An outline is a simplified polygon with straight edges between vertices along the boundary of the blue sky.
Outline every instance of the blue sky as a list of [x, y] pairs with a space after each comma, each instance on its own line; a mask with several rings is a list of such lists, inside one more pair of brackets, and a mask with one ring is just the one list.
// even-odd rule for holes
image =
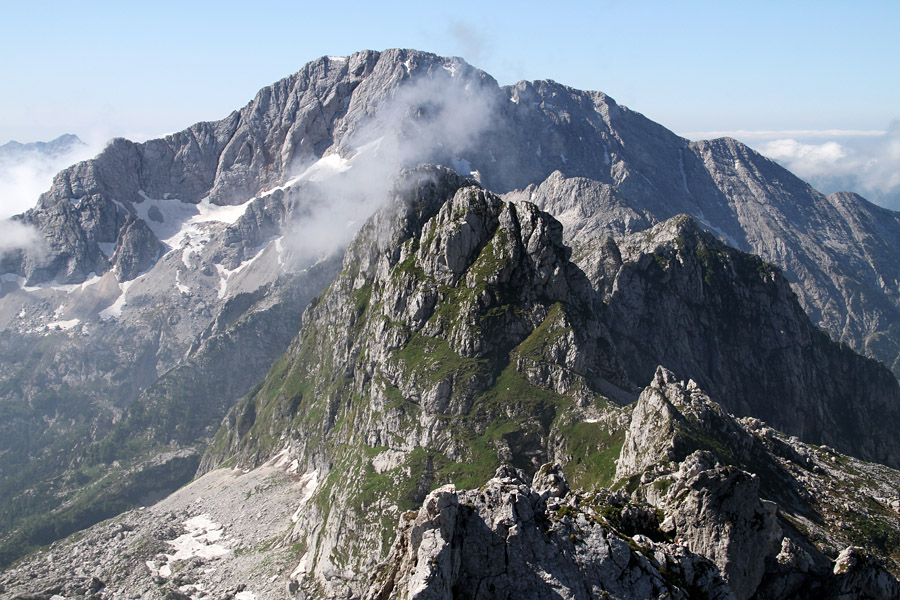
[[410, 47], [463, 58], [492, 74], [503, 85], [523, 79], [550, 78], [577, 88], [600, 90], [680, 134], [696, 139], [710, 133], [749, 132], [736, 136], [758, 146], [776, 138], [823, 139], [822, 130], [838, 131], [828, 139], [845, 140], [848, 131], [885, 131], [900, 115], [900, 5], [899, 1], [689, 2], [495, 2], [459, 0], [452, 2], [251, 2], [161, 1], [141, 3], [87, 1], [79, 2], [0, 0], [0, 142], [46, 140], [70, 131], [91, 142], [119, 135], [140, 140], [185, 128], [196, 121], [218, 119], [249, 102], [257, 90], [299, 69], [304, 63], [322, 55], [343, 55], [367, 48]]
[[505, 84], [522, 79], [551, 78], [574, 87], [600, 90], [679, 133], [746, 130], [882, 130], [900, 116], [900, 2], [568, 2], [368, 2], [360, 3], [156, 1], [147, 3], [14, 1], [2, 0], [0, 67], [0, 142], [44, 139], [69, 131], [85, 136], [93, 129], [137, 137], [179, 130], [198, 120], [218, 119], [249, 101], [259, 88], [299, 69], [306, 62], [324, 54], [347, 54], [365, 48], [408, 47], [464, 57]]

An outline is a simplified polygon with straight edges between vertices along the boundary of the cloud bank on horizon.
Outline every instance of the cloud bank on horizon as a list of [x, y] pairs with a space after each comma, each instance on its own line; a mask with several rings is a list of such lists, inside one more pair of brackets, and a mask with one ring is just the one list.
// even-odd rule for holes
[[900, 209], [900, 120], [891, 123], [887, 130], [880, 135], [851, 137], [841, 141], [829, 140], [817, 143], [808, 143], [792, 138], [770, 140], [758, 148], [760, 152], [782, 164], [821, 191], [828, 193], [845, 190], [856, 192], [874, 202], [893, 209]]
[[694, 132], [685, 135], [692, 139], [710, 139], [720, 137], [732, 137], [740, 140], [787, 168], [822, 192], [852, 191], [879, 205], [895, 210], [900, 210], [900, 120], [895, 120], [884, 130], [750, 130]]

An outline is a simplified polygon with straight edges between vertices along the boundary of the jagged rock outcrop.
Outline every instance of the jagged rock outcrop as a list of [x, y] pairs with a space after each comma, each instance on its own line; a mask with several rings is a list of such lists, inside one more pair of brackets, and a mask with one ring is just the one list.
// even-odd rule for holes
[[[734, 420], [693, 383], [681, 382], [662, 367], [638, 402], [618, 464], [625, 490], [572, 490], [560, 465], [545, 465], [536, 471], [530, 486], [523, 470], [503, 465], [485, 485], [464, 492], [445, 485], [426, 495], [421, 509], [399, 514], [400, 526], [390, 551], [369, 577], [358, 577], [357, 593], [334, 559], [295, 537], [322, 509], [315, 496], [325, 490], [329, 501], [341, 503], [340, 488], [328, 486], [334, 473], [304, 472], [288, 447], [256, 470], [219, 469], [151, 509], [130, 513], [38, 555], [0, 577], [0, 582], [14, 593], [83, 593], [96, 579], [110, 595], [123, 591], [200, 597], [211, 590], [269, 594], [286, 589], [292, 598], [348, 594], [371, 598], [491, 598], [507, 596], [593, 598], [761, 598], [891, 599], [900, 587], [881, 561], [855, 545], [833, 552], [853, 534], [841, 523], [859, 511], [871, 511], [865, 498], [881, 498], [882, 514], [865, 514], [869, 539], [854, 538], [869, 548], [900, 539], [892, 499], [885, 496], [900, 483], [900, 473], [812, 447], [783, 436], [754, 419]], [[342, 510], [340, 534], [333, 547], [338, 555], [354, 555], [366, 542], [369, 524]], [[333, 591], [304, 575], [312, 565], [324, 561]], [[286, 536], [280, 526], [293, 508], [294, 531]], [[836, 482], [861, 491], [862, 497], [849, 496]], [[328, 538], [330, 528], [320, 523], [317, 531]], [[341, 478], [342, 486], [354, 486], [354, 479]], [[390, 465], [380, 464], [381, 474], [390, 472]]]
[[[664, 512], [660, 529], [717, 565], [737, 598], [892, 598], [900, 584], [872, 554], [876, 543], [883, 551], [885, 540], [900, 541], [900, 531], [894, 514], [854, 493], [851, 500], [831, 483], [837, 477], [850, 487], [867, 487], [877, 495], [897, 484], [900, 473], [848, 459], [838, 460], [776, 432], [754, 419], [736, 420], [692, 382], [678, 381], [672, 372], [661, 367], [635, 407], [617, 467], [617, 476], [633, 483], [636, 497], [644, 498]], [[839, 557], [835, 549], [860, 539], [857, 535], [868, 535], [869, 552], [848, 548]], [[850, 530], [845, 521], [863, 514], [868, 518], [867, 534]]]
[[[896, 212], [881, 208], [852, 193], [823, 195], [781, 167], [733, 139], [689, 142], [666, 131], [621, 144], [616, 135], [603, 137], [611, 160], [588, 171], [576, 171], [561, 163], [555, 173], [507, 197], [528, 200], [560, 218], [566, 227], [568, 244], [586, 242], [600, 234], [622, 236], [683, 213], [691, 215], [703, 227], [736, 248], [757, 254], [783, 270], [806, 313], [835, 339], [880, 360], [897, 373], [896, 324], [898, 320], [898, 257], [895, 243], [900, 235], [900, 218]], [[648, 133], [652, 126], [631, 115], [626, 119], [610, 122], [610, 130], [618, 135], [627, 127]], [[657, 157], [653, 171], [642, 170], [634, 155], [645, 152]], [[644, 186], [633, 190], [636, 181]]]
[[[822, 195], [773, 162], [732, 139], [689, 142], [601, 93], [575, 90], [551, 81], [525, 82], [500, 88], [490, 76], [460, 61], [408, 50], [363, 51], [348, 57], [324, 57], [262, 91], [247, 106], [218, 122], [200, 123], [180, 133], [141, 144], [116, 139], [98, 158], [63, 171], [40, 203], [44, 210], [69, 200], [112, 199], [129, 206], [142, 203], [141, 193], [195, 203], [207, 197], [212, 204], [238, 204], [278, 185], [327, 154], [351, 153], [362, 137], [369, 142], [385, 132], [372, 124], [371, 116], [382, 111], [392, 119], [421, 98], [437, 94], [436, 108], [449, 114], [460, 101], [480, 116], [462, 123], [471, 128], [447, 139], [444, 150], [415, 142], [419, 155], [399, 152], [405, 167], [432, 161], [475, 174], [483, 185], [496, 192], [525, 190], [510, 197], [533, 201], [567, 224], [567, 241], [584, 241], [602, 232], [622, 236], [686, 212], [737, 248], [758, 254], [784, 270], [805, 310], [834, 337], [894, 367], [898, 352], [897, 330], [900, 275], [896, 269], [900, 220], [896, 213], [875, 206], [853, 194]], [[81, 282], [91, 272], [103, 272], [92, 254], [74, 257], [78, 267], [66, 269], [66, 281]], [[46, 265], [39, 269], [23, 264], [16, 271], [34, 284], [59, 276]], [[426, 123], [399, 120], [402, 137], [434, 133]], [[101, 242], [114, 243], [118, 232], [111, 230]], [[395, 93], [407, 87], [419, 93]], [[38, 224], [37, 214], [25, 218]]]
[[613, 529], [608, 520], [622, 508], [601, 500], [572, 493], [546, 498], [529, 485], [513, 469], [502, 469], [480, 489], [458, 491], [450, 485], [431, 492], [418, 511], [404, 515], [396, 541], [386, 561], [376, 569], [364, 598], [373, 600], [474, 598], [481, 599], [516, 597], [543, 598], [687, 598], [691, 594], [722, 599], [733, 597], [711, 563], [670, 543], [654, 542], [640, 534], [633, 541]]
[[581, 247], [577, 260], [606, 304], [605, 322], [631, 382], [649, 381], [660, 363], [692, 379], [720, 401], [732, 413], [760, 418], [777, 428], [812, 443], [829, 444], [846, 453], [893, 466], [900, 465], [900, 446], [873, 441], [892, 438], [890, 423], [900, 422], [900, 388], [891, 373], [877, 362], [863, 358], [831, 340], [811, 323], [777, 267], [725, 245], [683, 215], [616, 242], [608, 239]]
[[[388, 547], [383, 533], [402, 508], [418, 505], [430, 488], [451, 478], [483, 482], [506, 459], [531, 472], [569, 444], [566, 432], [587, 417], [610, 413], [610, 419], [587, 424], [593, 430], [609, 432], [619, 411], [592, 387], [620, 372], [601, 323], [587, 319], [593, 291], [585, 278], [569, 260], [557, 222], [532, 206], [509, 204], [444, 168], [411, 170], [397, 185], [395, 199], [366, 224], [345, 255], [343, 270], [324, 296], [313, 303], [303, 317], [307, 327], [263, 386], [231, 412], [203, 464], [210, 467], [232, 454], [249, 466], [286, 446], [305, 472], [316, 472], [322, 484], [302, 513], [291, 539], [307, 545], [310, 558], [297, 573], [297, 583], [328, 595], [360, 590], [360, 576]], [[337, 553], [347, 521], [357, 524], [359, 539], [351, 554]], [[614, 438], [589, 443], [590, 452], [607, 451]], [[374, 510], [382, 515], [376, 528], [362, 525]]]

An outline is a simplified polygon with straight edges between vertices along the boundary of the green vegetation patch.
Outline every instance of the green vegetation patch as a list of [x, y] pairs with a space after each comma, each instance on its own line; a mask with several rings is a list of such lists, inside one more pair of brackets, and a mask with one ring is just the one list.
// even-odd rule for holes
[[579, 422], [560, 428], [560, 433], [570, 442], [567, 451], [572, 457], [565, 470], [571, 485], [587, 490], [611, 486], [615, 480], [616, 462], [621, 452], [625, 437], [625, 430], [611, 430], [607, 424]]

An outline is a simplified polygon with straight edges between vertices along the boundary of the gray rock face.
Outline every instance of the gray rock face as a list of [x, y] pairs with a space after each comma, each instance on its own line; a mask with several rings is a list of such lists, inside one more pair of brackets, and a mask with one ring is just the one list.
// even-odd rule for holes
[[[848, 548], [839, 557], [834, 549], [854, 540], [844, 520], [853, 514], [866, 514], [873, 529], [898, 527], [886, 507], [873, 511], [862, 496], [847, 497], [826, 482], [837, 476], [851, 487], [871, 485], [888, 490], [898, 479], [897, 471], [881, 471], [857, 462], [852, 466], [824, 458], [794, 438], [789, 440], [753, 419], [737, 421], [691, 382], [681, 382], [660, 366], [653, 381], [638, 400], [619, 460], [617, 475], [637, 484], [635, 494], [664, 511], [660, 529], [717, 565], [737, 598], [827, 597], [832, 598], [890, 598], [898, 583], [882, 562], [859, 549]], [[870, 489], [869, 494], [884, 494]]]
[[895, 378], [876, 362], [862, 358], [830, 340], [810, 323], [785, 280], [774, 266], [722, 244], [686, 217], [677, 217], [643, 232], [627, 236], [617, 244], [609, 240], [584, 245], [575, 258], [607, 305], [604, 319], [631, 381], [651, 380], [659, 363], [693, 379], [733, 413], [764, 419], [775, 427], [813, 443], [825, 443], [862, 458], [896, 466], [900, 455], [895, 445], [867, 442], [874, 436], [886, 440], [892, 437], [884, 423], [900, 420], [900, 403]]
[[733, 598], [715, 568], [707, 561], [670, 544], [641, 540], [645, 546], [637, 552], [601, 516], [612, 505], [571, 494], [545, 499], [522, 480], [499, 473], [481, 489], [460, 491], [448, 486], [431, 492], [418, 512], [404, 517], [397, 539], [386, 562], [379, 567], [364, 598], [382, 600], [398, 598], [423, 599], [532, 597], [536, 598], [688, 598], [687, 591], [666, 580], [660, 572], [705, 575], [681, 580], [706, 598]]
[[668, 491], [667, 497], [676, 498], [677, 507], [668, 518], [667, 527], [694, 552], [708, 557], [717, 564], [738, 599], [751, 598], [763, 577], [766, 556], [773, 554], [782, 537], [771, 509], [759, 502], [759, 482], [755, 476], [736, 468], [715, 466], [715, 459], [700, 452], [685, 456], [692, 443], [685, 416], [712, 427], [722, 423], [726, 425], [717, 435], [739, 437], [744, 431], [729, 421], [692, 382], [686, 388], [676, 381], [672, 373], [660, 367], [650, 387], [646, 388], [635, 408], [617, 468], [617, 475], [624, 478], [640, 475], [658, 464], [682, 461], [676, 482]]
[[699, 472], [684, 483], [685, 491], [678, 509], [673, 516], [675, 530], [692, 551], [708, 557], [720, 567], [726, 580], [739, 600], [751, 598], [764, 576], [764, 561], [781, 541], [781, 531], [776, 524], [774, 516], [758, 499], [759, 484], [754, 476], [738, 469], [720, 467]]
[[119, 281], [129, 281], [150, 268], [156, 261], [162, 250], [160, 243], [144, 221], [128, 216], [117, 239], [115, 273]]
[[[900, 233], [898, 214], [877, 207], [852, 194], [821, 195], [787, 171], [732, 139], [688, 142], [601, 93], [577, 91], [550, 81], [524, 82], [501, 88], [490, 76], [459, 61], [407, 50], [391, 50], [381, 53], [366, 51], [344, 59], [322, 58], [262, 91], [250, 104], [221, 121], [198, 124], [183, 132], [139, 145], [116, 139], [98, 158], [63, 171], [41, 202], [42, 209], [75, 199], [105, 197], [129, 206], [142, 201], [141, 193], [196, 203], [207, 196], [213, 204], [238, 204], [276, 186], [326, 154], [356, 149], [361, 138], [376, 138], [382, 131], [372, 125], [372, 115], [383, 111], [390, 116], [401, 109], [390, 102], [395, 92], [428, 80], [435, 89], [451, 90], [469, 85], [474, 95], [460, 97], [488, 113], [444, 151], [418, 143], [419, 155], [400, 154], [408, 167], [426, 161], [458, 167], [495, 192], [515, 191], [509, 198], [530, 200], [561, 219], [567, 228], [567, 241], [584, 241], [602, 232], [621, 236], [685, 212], [737, 248], [756, 253], [783, 269], [809, 316], [835, 338], [893, 367], [900, 352], [897, 329], [900, 318], [900, 256], [896, 255]], [[66, 282], [81, 282], [89, 273], [105, 271], [89, 247], [61, 272], [61, 257], [37, 266], [6, 256], [7, 267], [34, 284], [64, 277]], [[429, 131], [421, 122], [399, 120], [398, 127], [406, 137]], [[104, 232], [100, 243], [115, 243], [118, 229]], [[40, 224], [38, 215], [25, 216], [26, 222]], [[424, 95], [410, 94], [413, 104]]]
[[881, 561], [875, 560], [861, 548], [852, 546], [844, 549], [835, 561], [834, 570], [834, 575], [840, 577], [839, 596], [851, 598], [860, 596], [881, 599], [897, 598], [900, 593], [900, 582], [884, 570]]
[[[782, 268], [801, 304], [814, 323], [825, 329], [833, 338], [882, 361], [895, 371], [898, 353], [894, 337], [898, 314], [896, 241], [900, 235], [897, 213], [875, 206], [853, 193], [822, 195], [784, 169], [733, 139], [689, 142], [666, 133], [654, 137], [654, 145], [639, 137], [640, 145], [611, 149], [616, 175], [600, 164], [593, 173], [575, 172], [565, 164], [545, 180], [508, 195], [511, 200], [528, 199], [561, 219], [567, 230], [567, 242], [580, 243], [601, 233], [620, 237], [685, 212], [705, 228], [736, 248], [754, 253]], [[634, 153], [650, 153], [659, 158], [653, 171], [641, 169]], [[649, 133], [651, 125], [635, 119], [614, 126], [638, 128]], [[632, 191], [627, 186], [636, 179], [644, 181], [642, 189]]]

